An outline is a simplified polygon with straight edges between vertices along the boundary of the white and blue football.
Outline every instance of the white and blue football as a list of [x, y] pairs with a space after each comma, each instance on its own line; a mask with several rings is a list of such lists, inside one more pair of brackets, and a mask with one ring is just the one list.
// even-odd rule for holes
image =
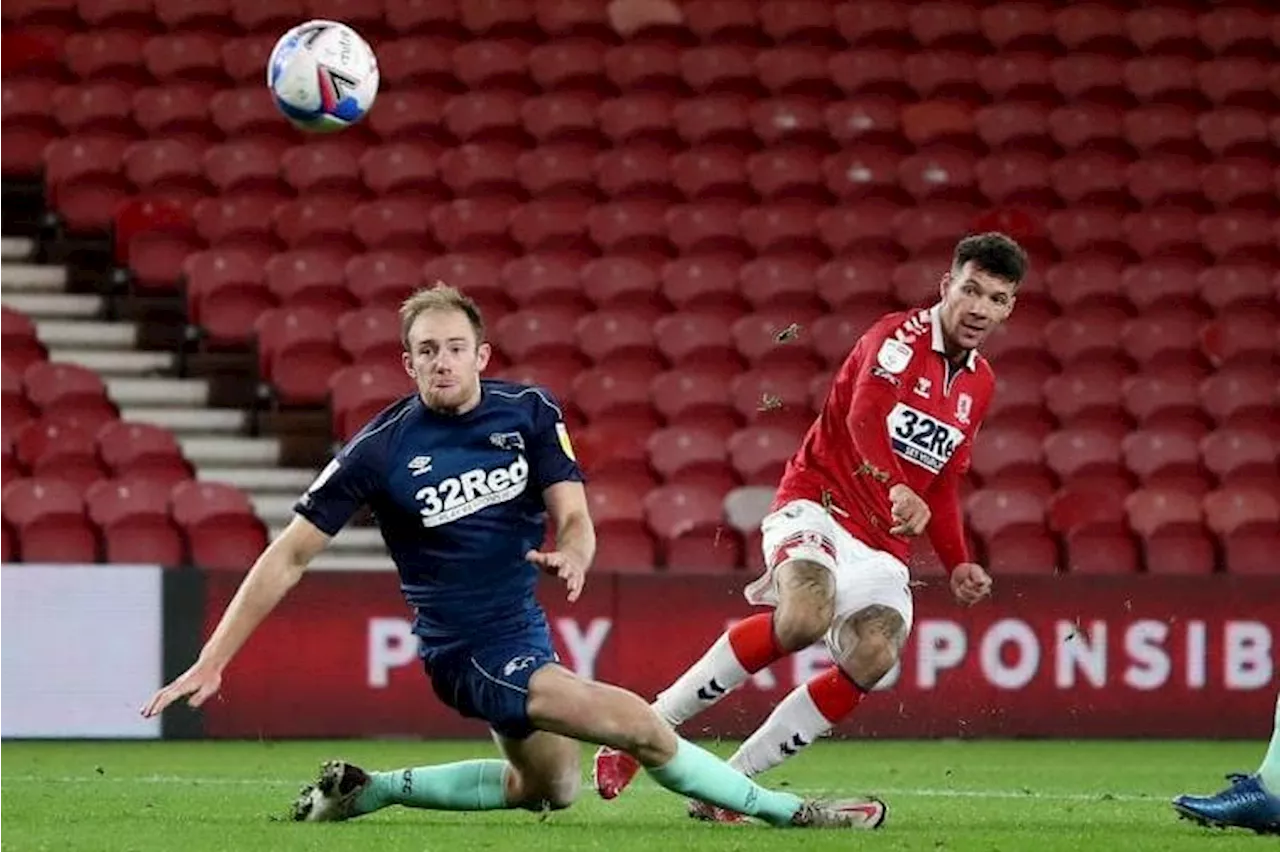
[[308, 132], [327, 133], [338, 131], [359, 122], [373, 105], [379, 86], [379, 74], [376, 57], [371, 47], [355, 30], [341, 23], [327, 20], [312, 20], [291, 29], [281, 37], [272, 50], [267, 67], [267, 83], [278, 108], [293, 124]]

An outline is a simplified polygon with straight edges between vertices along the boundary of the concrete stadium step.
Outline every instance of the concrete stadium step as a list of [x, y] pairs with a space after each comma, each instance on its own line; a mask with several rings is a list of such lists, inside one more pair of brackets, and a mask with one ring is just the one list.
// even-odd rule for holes
[[214, 466], [199, 466], [196, 471], [198, 479], [205, 481], [227, 483], [248, 492], [267, 494], [272, 493], [289, 494], [294, 500], [311, 485], [318, 471], [301, 468], [244, 467]]
[[330, 551], [325, 551], [318, 555], [310, 564], [310, 570], [329, 571], [354, 571], [383, 572], [395, 572], [396, 568], [393, 562], [384, 552], [378, 553], [337, 553]]
[[4, 236], [0, 238], [0, 261], [21, 261], [29, 259], [34, 254], [36, 247], [35, 241], [29, 238]]
[[105, 378], [109, 376], [142, 376], [160, 373], [171, 373], [176, 367], [176, 356], [169, 352], [129, 350], [107, 350], [75, 348], [71, 349], [50, 349], [49, 354], [50, 361], [77, 364], [93, 370]]
[[110, 377], [105, 379], [109, 397], [119, 406], [150, 407], [195, 407], [207, 405], [209, 396], [209, 382], [202, 379], [178, 379], [157, 377], [139, 378], [116, 378]]
[[137, 346], [138, 328], [136, 324], [129, 322], [107, 322], [91, 320], [41, 320], [36, 323], [37, 336], [46, 348], [114, 350], [119, 349], [133, 349]]
[[12, 263], [6, 262], [3, 266], [3, 286], [9, 292], [34, 293], [61, 292], [65, 289], [67, 281], [67, 272], [64, 266], [49, 266], [25, 263]]
[[243, 436], [248, 424], [248, 414], [242, 410], [226, 409], [159, 407], [130, 407], [121, 407], [121, 418], [127, 422], [146, 423], [164, 427], [177, 435], [204, 436], [222, 435], [230, 437]]
[[5, 273], [4, 290], [0, 297], [0, 303], [27, 315], [34, 320], [60, 318], [97, 319], [105, 313], [105, 303], [102, 297], [89, 294], [43, 293], [20, 293], [10, 288], [7, 273]]
[[278, 465], [280, 457], [280, 441], [272, 438], [179, 436], [178, 441], [187, 459], [197, 466], [232, 465], [242, 466], [251, 464]]

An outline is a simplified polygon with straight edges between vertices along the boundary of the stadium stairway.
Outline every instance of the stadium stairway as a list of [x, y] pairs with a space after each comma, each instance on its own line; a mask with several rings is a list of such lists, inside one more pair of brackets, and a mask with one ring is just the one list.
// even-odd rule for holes
[[[201, 370], [192, 370], [180, 347], [163, 343], [175, 341], [171, 319], [142, 311], [127, 319], [112, 316], [120, 307], [108, 296], [89, 292], [74, 283], [71, 265], [38, 262], [39, 243], [31, 237], [4, 236], [0, 245], [0, 302], [31, 317], [51, 361], [77, 364], [99, 373], [123, 421], [154, 423], [173, 432], [200, 480], [225, 482], [247, 492], [257, 513], [274, 536], [290, 521], [294, 500], [309, 486], [324, 455], [313, 434], [300, 450], [264, 426], [251, 405], [236, 405], [254, 394], [223, 392], [229, 375], [200, 376]], [[320, 569], [383, 570], [392, 568], [375, 527], [353, 525], [344, 530], [313, 565]]]

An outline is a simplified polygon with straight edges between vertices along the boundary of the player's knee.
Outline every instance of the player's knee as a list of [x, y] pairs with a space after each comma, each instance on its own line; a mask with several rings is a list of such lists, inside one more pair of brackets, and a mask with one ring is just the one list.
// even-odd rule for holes
[[539, 804], [542, 808], [553, 810], [561, 810], [570, 807], [576, 800], [580, 792], [581, 786], [580, 774], [576, 769], [571, 772], [563, 772], [554, 776], [541, 785], [538, 796]]
[[786, 650], [793, 651], [808, 647], [822, 638], [831, 623], [834, 613], [834, 580], [829, 570], [820, 564], [802, 561], [784, 564], [779, 570], [779, 603], [774, 615], [774, 628], [778, 642]]
[[896, 643], [886, 635], [877, 633], [861, 638], [856, 645], [845, 668], [846, 672], [857, 683], [868, 688], [879, 682], [896, 664], [898, 657], [898, 649]]

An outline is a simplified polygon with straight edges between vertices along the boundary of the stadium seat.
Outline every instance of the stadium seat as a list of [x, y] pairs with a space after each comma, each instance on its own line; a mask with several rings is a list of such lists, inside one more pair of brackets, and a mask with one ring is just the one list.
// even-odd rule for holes
[[185, 85], [146, 88], [134, 93], [132, 106], [134, 122], [149, 136], [180, 142], [193, 147], [211, 144], [218, 140], [221, 134], [211, 119], [209, 102], [196, 87]]
[[1204, 246], [1218, 263], [1253, 262], [1267, 263], [1274, 262], [1278, 256], [1276, 236], [1273, 229], [1273, 218], [1262, 212], [1240, 211], [1224, 211], [1202, 218], [1199, 223], [1199, 230]]
[[1206, 154], [1197, 129], [1197, 113], [1184, 107], [1165, 104], [1154, 104], [1132, 109], [1126, 112], [1123, 119], [1124, 138], [1134, 150], [1143, 154], [1182, 156], [1201, 158]]
[[231, 18], [239, 27], [248, 32], [285, 30], [295, 25], [297, 21], [305, 19], [306, 11], [304, 0], [277, 0], [271, 3], [263, 3], [258, 0], [231, 0]]
[[815, 289], [815, 276], [818, 264], [814, 261], [789, 258], [762, 257], [746, 264], [740, 268], [738, 275], [742, 293], [755, 311], [806, 312], [821, 312], [824, 306]]
[[893, 264], [873, 257], [838, 257], [819, 268], [815, 275], [817, 293], [831, 310], [864, 309], [886, 313], [893, 309], [895, 303], [891, 294], [885, 292], [885, 282], [889, 280], [893, 272]]
[[26, 368], [23, 377], [26, 398], [36, 407], [44, 418], [67, 417], [78, 419], [84, 425], [93, 426], [118, 418], [117, 410], [107, 395], [105, 384], [96, 372], [74, 364], [66, 363], [36, 362]]
[[656, 546], [645, 522], [643, 495], [627, 487], [605, 482], [598, 482], [593, 478], [593, 485], [587, 492], [589, 508], [597, 535], [598, 545], [593, 565], [600, 570], [612, 573], [650, 573], [658, 562]]
[[290, 194], [287, 186], [280, 177], [280, 153], [270, 145], [254, 140], [229, 142], [209, 148], [204, 154], [204, 165], [207, 178], [219, 193], [226, 194], [266, 196], [282, 200], [288, 198]]
[[623, 92], [657, 92], [678, 95], [684, 91], [681, 75], [681, 53], [670, 45], [633, 43], [610, 47], [604, 58], [604, 68], [606, 76], [617, 89]]
[[[449, 254], [436, 256], [423, 266], [422, 271], [426, 284], [441, 281], [460, 290], [478, 303], [485, 313], [486, 321], [490, 327], [514, 308], [514, 303], [501, 281], [501, 274], [507, 259], [479, 253], [473, 254]], [[387, 307], [399, 308], [399, 303]]]
[[330, 378], [329, 385], [331, 393], [330, 401], [334, 438], [346, 442], [376, 414], [393, 401], [412, 391], [412, 384], [401, 367], [381, 364], [356, 364], [341, 369]]
[[0, 505], [5, 523], [18, 534], [20, 559], [28, 564], [51, 563], [94, 563], [98, 561], [98, 543], [96, 534], [85, 513], [80, 489], [66, 482], [24, 478], [16, 480], [5, 487]]
[[451, 57], [455, 75], [465, 88], [474, 91], [489, 91], [510, 92], [527, 96], [537, 92], [537, 86], [528, 73], [528, 51], [524, 46], [512, 41], [493, 39], [476, 39], [465, 41], [455, 48]]
[[117, 81], [100, 82], [60, 87], [53, 92], [50, 103], [53, 117], [68, 135], [116, 137], [133, 141], [140, 132], [131, 115], [133, 87]]
[[716, 201], [746, 204], [754, 200], [755, 195], [748, 178], [746, 157], [741, 153], [718, 143], [711, 146], [694, 148], [681, 152], [671, 158], [671, 185], [687, 200], [693, 202], [711, 202]]
[[1142, 541], [1144, 564], [1148, 572], [1158, 574], [1207, 574], [1213, 572], [1215, 562], [1212, 542], [1205, 533], [1202, 508], [1198, 497], [1183, 492], [1153, 489], [1132, 492], [1126, 499], [1125, 505], [1130, 526]]
[[1054, 494], [1048, 505], [1048, 524], [1062, 539], [1067, 571], [1080, 574], [1130, 574], [1137, 571], [1140, 564], [1138, 551], [1126, 521], [1124, 502], [1127, 493], [1109, 489], [1101, 489], [1086, 484], [1082, 487], [1067, 487]]
[[219, 483], [199, 482], [184, 482], [174, 487], [171, 493], [172, 518], [184, 532], [192, 562], [198, 567], [209, 570], [247, 571], [267, 544], [267, 530], [254, 513], [248, 498], [236, 488]]
[[1044, 456], [1046, 464], [1062, 482], [1076, 485], [1095, 484], [1101, 487], [1117, 487], [1121, 490], [1127, 489], [1129, 478], [1125, 464], [1121, 439], [1105, 432], [1080, 428], [1059, 430], [1044, 439]]
[[166, 84], [183, 83], [199, 85], [211, 91], [226, 84], [221, 53], [222, 42], [220, 37], [205, 33], [172, 33], [150, 37], [143, 46], [142, 53], [146, 68], [154, 79]]
[[114, 225], [115, 259], [118, 266], [129, 268], [133, 290], [142, 293], [166, 293], [176, 290], [184, 259], [204, 246], [196, 232], [194, 220], [183, 205], [175, 201], [158, 198], [134, 198], [121, 204], [116, 211]]
[[167, 489], [179, 482], [194, 478], [194, 469], [186, 459], [173, 433], [161, 427], [143, 423], [112, 421], [101, 426], [96, 433], [98, 455], [110, 470], [112, 478], [121, 482], [145, 482], [158, 484]]
[[[767, 92], [758, 80], [754, 61], [754, 51], [733, 45], [703, 45], [680, 52], [676, 60], [684, 87], [702, 95], [720, 94], [735, 95], [751, 98], [763, 97]], [[663, 78], [667, 85], [662, 91], [680, 93], [680, 87], [672, 85], [667, 78]]]
[[592, 208], [587, 217], [588, 231], [595, 244], [604, 254], [617, 254], [643, 259], [662, 260], [670, 254], [664, 236], [666, 229], [663, 206], [652, 202], [627, 202], [606, 203]]
[[1207, 526], [1219, 537], [1226, 560], [1226, 569], [1232, 573], [1274, 575], [1277, 550], [1280, 546], [1280, 506], [1272, 491], [1252, 489], [1233, 488], [1213, 492], [1205, 496], [1203, 504]]
[[1200, 171], [1198, 179], [1205, 198], [1218, 209], [1243, 209], [1276, 212], [1275, 170], [1272, 164], [1264, 160], [1237, 158], [1232, 158], [1207, 164]]
[[469, 143], [446, 150], [438, 159], [439, 173], [444, 183], [456, 197], [505, 197], [517, 201], [524, 195], [516, 176], [516, 152], [505, 145]]
[[[478, 120], [468, 115], [461, 103], [436, 91], [424, 90], [393, 90], [379, 95], [376, 108], [371, 111], [367, 120], [370, 130], [383, 142], [401, 142], [426, 145], [434, 150], [453, 140], [452, 132], [447, 123], [450, 119], [458, 130], [471, 130], [478, 124]], [[449, 106], [453, 108], [452, 119], [445, 114]], [[509, 117], [510, 121], [519, 120], [517, 115]], [[500, 112], [500, 119], [508, 114]], [[508, 130], [515, 125], [507, 124]]]
[[45, 79], [15, 79], [8, 76], [6, 68], [6, 77], [0, 85], [2, 90], [4, 117], [2, 164], [4, 175], [36, 174], [41, 170], [44, 147], [63, 134], [51, 111], [51, 103], [56, 83]]
[[855, 48], [884, 44], [901, 47], [914, 44], [908, 17], [908, 7], [889, 0], [871, 0], [864, 2], [837, 5], [834, 11], [835, 26], [843, 39]]
[[816, 153], [832, 150], [832, 141], [827, 131], [826, 121], [823, 110], [819, 104], [807, 98], [791, 96], [766, 99], [755, 103], [749, 109], [747, 114], [751, 128], [757, 138], [768, 148], [772, 147], [799, 148]]
[[310, 248], [276, 254], [266, 263], [264, 280], [276, 301], [289, 308], [310, 308], [330, 321], [356, 305], [356, 298], [346, 286], [345, 269], [349, 256], [340, 251], [335, 252], [324, 248]]
[[971, 450], [971, 469], [980, 479], [982, 487], [1016, 491], [1025, 491], [1046, 498], [1054, 492], [1054, 483], [1044, 462], [1043, 443], [1038, 436], [1018, 428], [984, 428], [980, 439], [973, 444]]
[[592, 177], [591, 149], [579, 143], [549, 145], [525, 151], [516, 158], [516, 175], [524, 190], [539, 200], [572, 200], [597, 201], [601, 193]]
[[338, 344], [353, 363], [393, 363], [403, 350], [399, 317], [396, 311], [381, 306], [367, 306], [344, 314], [338, 321], [335, 330]]
[[1050, 108], [1058, 105], [1061, 101], [1053, 76], [1050, 56], [1018, 51], [982, 57], [978, 63], [978, 82], [984, 92], [995, 102], [1019, 100]]
[[1134, 95], [1128, 90], [1124, 77], [1124, 64], [1119, 57], [1087, 53], [1063, 56], [1050, 61], [1050, 72], [1055, 86], [1067, 103], [1095, 103], [1124, 108], [1134, 105]]
[[0, 345], [2, 349], [4, 366], [8, 369], [20, 372], [33, 363], [46, 360], [47, 356], [45, 348], [38, 338], [35, 323], [24, 314], [6, 305], [0, 307], [0, 315], [2, 323], [0, 327]]
[[670, 166], [665, 152], [657, 147], [643, 144], [614, 148], [596, 155], [593, 166], [596, 184], [608, 197], [619, 200], [656, 201], [675, 201], [678, 197], [671, 183]]
[[1013, 2], [998, 4], [982, 10], [979, 20], [983, 34], [990, 43], [1002, 51], [1022, 51], [1039, 54], [1051, 54], [1057, 52], [1059, 46], [1053, 34], [1053, 19], [1049, 11], [1034, 3]]
[[1201, 245], [1201, 236], [1197, 229], [1203, 230], [1203, 220], [1190, 210], [1171, 208], [1154, 208], [1125, 216], [1123, 223], [1123, 232], [1131, 248], [1143, 259], [1157, 258], [1162, 260], [1181, 258], [1198, 263], [1207, 262], [1208, 257]]
[[1122, 268], [1106, 261], [1083, 258], [1058, 264], [1050, 268], [1045, 275], [1045, 284], [1049, 296], [1056, 305], [1069, 316], [1076, 310], [1104, 312], [1109, 315], [1113, 312], [1129, 312], [1132, 307], [1121, 287]]
[[965, 502], [966, 514], [973, 531], [980, 542], [985, 556], [984, 564], [996, 575], [1051, 574], [1058, 570], [1059, 560], [1056, 546], [1046, 526], [1044, 504], [1038, 496], [1025, 492], [983, 489], [970, 495]]
[[363, 185], [375, 195], [381, 197], [409, 197], [423, 199], [444, 200], [446, 194], [438, 175], [436, 158], [427, 146], [408, 142], [394, 142], [367, 149], [359, 158], [358, 164]]
[[744, 237], [740, 224], [740, 216], [745, 210], [737, 203], [721, 201], [709, 201], [669, 206], [662, 215], [666, 226], [667, 242], [674, 245], [679, 255], [717, 255], [742, 261], [750, 255], [751, 249]]
[[1126, 411], [1143, 429], [1157, 429], [1163, 431], [1175, 431], [1198, 437], [1208, 432], [1210, 423], [1201, 406], [1198, 390], [1198, 381], [1195, 376], [1170, 373], [1136, 375], [1124, 380], [1123, 392]]
[[595, 311], [578, 320], [575, 331], [578, 348], [594, 365], [606, 365], [649, 374], [651, 378], [665, 369], [665, 362], [656, 344], [654, 326], [644, 317], [621, 311]]
[[945, 50], [931, 51], [920, 50], [907, 55], [903, 65], [904, 75], [907, 84], [920, 100], [938, 100], [951, 101], [975, 107], [988, 99], [978, 80], [977, 65], [971, 56], [961, 52]]
[[762, 548], [761, 521], [768, 515], [775, 493], [775, 488], [767, 486], [742, 486], [729, 491], [724, 498], [724, 511], [726, 522], [742, 536], [745, 544], [746, 569], [759, 572], [764, 570], [764, 556]]
[[146, 34], [127, 30], [104, 30], [93, 32], [77, 32], [67, 37], [63, 45], [66, 66], [76, 78], [81, 80], [110, 81], [136, 87], [153, 83], [153, 79], [144, 64], [143, 51], [148, 41]]
[[132, 188], [124, 176], [120, 164], [123, 153], [129, 142], [125, 139], [110, 136], [61, 138], [50, 142], [43, 152], [46, 200], [59, 216], [65, 229], [73, 233], [108, 230], [115, 207], [129, 195]]
[[737, 431], [729, 439], [728, 446], [731, 461], [742, 482], [747, 485], [776, 486], [787, 462], [797, 452], [805, 432], [793, 427], [782, 427], [766, 425], [752, 425]]
[[1122, 443], [1126, 468], [1137, 478], [1142, 488], [1163, 488], [1180, 490], [1195, 494], [1203, 494], [1209, 490], [1210, 482], [1201, 464], [1199, 445], [1196, 438], [1183, 432], [1145, 430], [1127, 434]]
[[829, 101], [840, 97], [840, 91], [832, 81], [828, 69], [829, 50], [814, 44], [789, 44], [763, 48], [755, 56], [753, 62], [757, 78], [767, 91], [774, 96], [791, 96], [802, 97], [816, 101]]
[[[169, 30], [215, 32], [225, 25], [230, 17], [230, 0], [154, 0], [154, 17]], [[150, 16], [151, 9], [144, 7], [145, 12]]]
[[1044, 327], [1047, 349], [1060, 364], [1077, 366], [1086, 364], [1115, 369], [1116, 372], [1125, 372], [1130, 367], [1118, 339], [1125, 322], [1124, 315], [1117, 312], [1098, 310], [1082, 315], [1067, 314], [1052, 320]]
[[1049, 170], [1053, 191], [1070, 206], [1094, 208], [1124, 213], [1132, 204], [1125, 185], [1125, 169], [1123, 163], [1113, 156], [1100, 153], [1083, 152], [1069, 155], [1053, 163]]
[[539, 44], [530, 51], [527, 61], [529, 72], [533, 82], [544, 92], [576, 90], [591, 94], [608, 85], [604, 71], [604, 58], [607, 46], [597, 40], [575, 39], [549, 41]]
[[[550, 257], [559, 256], [566, 263], [572, 263], [571, 280], [564, 285], [578, 291], [575, 279], [581, 264], [594, 253], [592, 244], [587, 236], [585, 220], [592, 206], [590, 200], [563, 198], [531, 201], [514, 210], [509, 218], [509, 235], [525, 252], [543, 254]], [[585, 302], [585, 298], [579, 291], [578, 300]]]
[[479, 142], [483, 141], [504, 142], [521, 145], [526, 142], [521, 115], [522, 95], [503, 90], [489, 91], [481, 90], [452, 96], [445, 103], [443, 111], [444, 127], [458, 140]]
[[521, 117], [525, 130], [541, 144], [570, 143], [593, 147], [601, 142], [601, 133], [597, 123], [595, 97], [577, 93], [551, 93], [526, 100], [521, 108]]
[[237, 249], [223, 249], [219, 248], [190, 255], [183, 264], [189, 319], [203, 330], [205, 344], [217, 348], [241, 345], [251, 339], [253, 324], [259, 314], [275, 306], [276, 300], [264, 283], [262, 261], [252, 253]]
[[918, 44], [925, 48], [937, 50], [951, 49], [980, 54], [991, 49], [981, 31], [978, 15], [975, 9], [968, 4], [938, 0], [914, 5], [907, 14], [908, 29]]
[[529, 2], [490, 3], [463, 3], [458, 5], [459, 19], [468, 32], [475, 36], [483, 36], [518, 43], [522, 43], [537, 34], [534, 16], [534, 4]]
[[1144, 53], [1161, 54], [1193, 58], [1202, 55], [1203, 46], [1199, 41], [1196, 29], [1196, 15], [1188, 9], [1154, 6], [1130, 12], [1127, 16], [1125, 23], [1128, 36], [1138, 49]]
[[1251, 57], [1222, 57], [1198, 64], [1196, 74], [1201, 92], [1216, 106], [1241, 107], [1266, 111], [1274, 108], [1275, 100], [1269, 85], [1269, 72], [1272, 66], [1269, 60]]
[[671, 95], [657, 92], [640, 92], [636, 93], [625, 93], [620, 97], [608, 99], [599, 105], [597, 115], [600, 131], [614, 144], [649, 142], [674, 148], [680, 143], [672, 124], [672, 112], [675, 99]]
[[[501, 286], [518, 307], [544, 311], [567, 312], [576, 316], [588, 312], [591, 306], [577, 280], [580, 267], [574, 256], [562, 253], [533, 253], [510, 261], [503, 265], [499, 277]], [[518, 229], [513, 218], [513, 230]]]
[[658, 477], [649, 463], [648, 440], [653, 433], [643, 424], [633, 425], [620, 420], [598, 424], [589, 424], [574, 432], [574, 443], [581, 467], [593, 483], [600, 478], [614, 485], [625, 485], [638, 493], [642, 493], [658, 485]]
[[716, 315], [731, 320], [747, 310], [748, 306], [739, 292], [737, 284], [738, 262], [725, 257], [692, 255], [663, 264], [660, 271], [662, 296], [678, 310]]
[[742, 423], [732, 403], [728, 382], [717, 374], [684, 368], [668, 371], [654, 378], [650, 386], [653, 405], [668, 425], [697, 429], [715, 434], [725, 441]]
[[16, 440], [14, 447], [17, 459], [32, 477], [68, 483], [81, 491], [105, 476], [99, 461], [93, 428], [72, 421], [58, 420], [47, 417], [26, 424], [15, 432]]
[[581, 269], [579, 275], [582, 292], [597, 309], [617, 309], [648, 316], [654, 321], [665, 312], [659, 293], [659, 277], [655, 268], [634, 259], [623, 257], [601, 257], [588, 262]]
[[798, 377], [808, 376], [821, 369], [822, 361], [812, 347], [811, 335], [804, 335], [802, 331], [821, 315], [819, 310], [804, 311], [797, 309], [785, 311], [767, 311], [748, 314], [735, 321], [732, 328], [735, 345], [748, 364], [777, 373], [785, 373]]
[[1213, 432], [1202, 438], [1199, 445], [1205, 467], [1214, 475], [1223, 487], [1257, 488], [1274, 491], [1280, 483], [1280, 468], [1277, 464], [1277, 450], [1274, 440], [1264, 433], [1248, 430], [1222, 429]]
[[818, 232], [817, 221], [822, 208], [804, 201], [786, 200], [776, 203], [745, 208], [738, 217], [741, 236], [756, 254], [815, 258], [821, 261], [827, 258], [827, 249]]
[[319, 196], [342, 199], [349, 204], [357, 203], [365, 193], [365, 187], [360, 172], [360, 158], [345, 148], [313, 143], [292, 148], [285, 152], [280, 161], [281, 174], [286, 183], [300, 195]]
[[1174, 258], [1152, 258], [1140, 264], [1127, 266], [1121, 274], [1119, 289], [1125, 298], [1143, 314], [1147, 315], [1172, 311], [1180, 313], [1197, 312], [1203, 308], [1203, 289], [1196, 280], [1197, 265], [1184, 259]]
[[362, 305], [394, 310], [415, 290], [425, 283], [421, 256], [410, 252], [383, 251], [366, 253], [351, 258], [347, 263], [344, 271], [347, 288]]
[[737, 96], [719, 95], [684, 99], [676, 103], [671, 112], [671, 118], [675, 131], [683, 141], [697, 150], [697, 146], [709, 146], [712, 151], [728, 150], [743, 153], [752, 148], [755, 141], [749, 113], [744, 100]]
[[1196, 121], [1196, 130], [1202, 144], [1217, 157], [1242, 157], [1269, 158], [1274, 148], [1274, 143], [1270, 137], [1265, 113], [1238, 107], [1225, 107], [1198, 114]]
[[1200, 399], [1205, 410], [1220, 427], [1255, 428], [1274, 437], [1280, 436], [1280, 419], [1277, 415], [1277, 388], [1280, 383], [1274, 365], [1260, 367], [1244, 366], [1221, 370], [1206, 378], [1200, 385]]
[[658, 430], [650, 435], [647, 443], [649, 463], [665, 483], [697, 487], [724, 494], [738, 484], [736, 476], [728, 461], [728, 452], [722, 437], [710, 431], [676, 426]]
[[[429, 210], [411, 201], [399, 202], [392, 208], [389, 201], [374, 202], [376, 214], [370, 216], [370, 232], [365, 239], [367, 245], [408, 248], [415, 243], [421, 248], [423, 233], [434, 234], [436, 241], [453, 253], [473, 252], [510, 257], [516, 254], [515, 242], [508, 237], [508, 225], [517, 205], [503, 198], [457, 198]], [[388, 236], [383, 236], [378, 232], [388, 230]]]
[[594, 367], [580, 373], [573, 381], [571, 398], [590, 423], [617, 422], [626, 422], [638, 428], [647, 425], [651, 430], [658, 427], [658, 418], [651, 405], [649, 394], [650, 378], [625, 369], [609, 367]]
[[1191, 158], [1184, 155], [1145, 158], [1129, 165], [1127, 171], [1128, 193], [1144, 207], [1176, 207], [1199, 211], [1207, 207], [1202, 192], [1198, 164]]
[[1214, 367], [1255, 365], [1260, 367], [1275, 364], [1280, 345], [1277, 332], [1275, 312], [1243, 305], [1235, 309], [1242, 313], [1225, 316], [1202, 327], [1200, 331], [1200, 345], [1204, 354]]
[[262, 373], [272, 387], [275, 400], [281, 405], [319, 405], [327, 399], [329, 378], [347, 363], [346, 354], [338, 344], [335, 333], [335, 317], [314, 308], [289, 306], [263, 313], [255, 323]]
[[181, 566], [185, 561], [183, 538], [169, 514], [170, 486], [149, 480], [102, 480], [87, 489], [85, 495], [88, 516], [101, 532], [106, 563], [157, 564], [170, 567]]
[[1057, 252], [1063, 257], [1080, 256], [1087, 254], [1100, 258], [1112, 259], [1121, 263], [1133, 260], [1133, 253], [1125, 239], [1121, 216], [1116, 211], [1081, 208], [1073, 208], [1051, 212], [1045, 220], [1048, 236]]
[[1269, 57], [1274, 49], [1272, 42], [1268, 38], [1268, 19], [1259, 9], [1220, 6], [1197, 16], [1196, 23], [1198, 39], [1216, 55], [1229, 55]]
[[[278, 38], [278, 33], [258, 33], [229, 38], [222, 43], [221, 51], [224, 74], [237, 85], [245, 86], [259, 81], [263, 79], [270, 54]], [[267, 94], [264, 88], [263, 94]]]
[[574, 337], [574, 328], [577, 317], [575, 313], [564, 310], [529, 308], [506, 315], [493, 325], [495, 337], [501, 342], [504, 351], [515, 363], [534, 362], [544, 365], [554, 365], [567, 369], [584, 369], [587, 365], [587, 359], [579, 349]]
[[1045, 155], [1034, 151], [1023, 153], [1007, 153], [988, 157], [977, 163], [974, 169], [977, 190], [989, 201], [998, 205], [1027, 205], [1037, 208], [1048, 208], [1058, 203], [1058, 196], [1051, 184], [1050, 172]]
[[694, 486], [666, 485], [652, 491], [644, 498], [645, 518], [659, 545], [661, 563], [666, 571], [673, 573], [722, 573], [736, 571], [742, 565], [742, 545], [736, 531], [724, 525], [720, 492]]
[[847, 97], [874, 97], [898, 104], [916, 101], [916, 96], [908, 82], [903, 52], [885, 46], [844, 51], [833, 55], [828, 59], [828, 67], [832, 80]]

